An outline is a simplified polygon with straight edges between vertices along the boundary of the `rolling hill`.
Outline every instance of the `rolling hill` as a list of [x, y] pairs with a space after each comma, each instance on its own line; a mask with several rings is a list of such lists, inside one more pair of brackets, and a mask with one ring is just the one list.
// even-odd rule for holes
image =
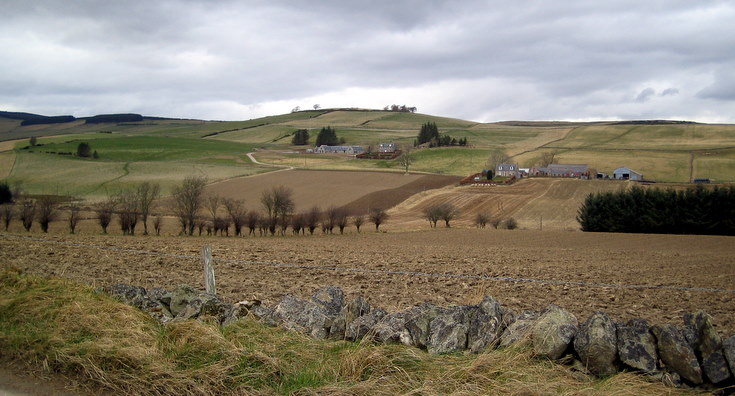
[[[306, 146], [291, 146], [291, 135], [298, 129], [308, 129], [313, 143], [320, 128], [330, 125], [347, 144], [367, 147], [391, 141], [411, 150], [414, 157], [410, 172], [452, 176], [464, 176], [482, 170], [491, 151], [502, 148], [521, 166], [534, 166], [545, 152], [554, 152], [559, 163], [584, 163], [599, 171], [609, 173], [618, 166], [626, 166], [644, 174], [647, 180], [680, 183], [697, 178], [708, 178], [718, 182], [735, 182], [735, 125], [717, 125], [670, 121], [591, 122], [517, 122], [481, 123], [423, 114], [353, 109], [322, 109], [230, 122], [140, 117], [129, 123], [112, 115], [73, 119], [43, 116], [25, 113], [0, 113], [0, 179], [22, 183], [25, 190], [34, 194], [73, 195], [95, 200], [144, 180], [160, 182], [166, 192], [189, 174], [205, 175], [212, 183], [272, 171], [281, 167], [314, 171], [335, 170], [403, 172], [397, 161], [359, 160], [347, 155], [305, 153]], [[620, 188], [620, 184], [590, 183], [577, 185], [575, 181], [531, 180], [503, 189], [482, 190], [448, 187], [432, 192], [421, 191], [396, 207], [395, 218], [410, 227], [425, 206], [438, 201], [456, 202], [464, 214], [458, 224], [470, 224], [472, 215], [481, 209], [497, 215], [515, 216], [523, 227], [535, 228], [542, 218], [548, 226], [564, 229], [575, 228], [574, 216], [580, 201], [588, 192]], [[305, 192], [306, 196], [322, 197], [303, 204], [366, 206], [370, 200], [385, 200], [385, 192], [410, 183], [405, 179], [395, 186], [386, 180], [386, 185], [359, 190], [368, 198], [340, 194], [339, 202], [326, 202], [324, 192]], [[441, 134], [468, 138], [469, 146], [413, 149], [413, 143], [422, 123], [435, 122]], [[99, 155], [98, 159], [79, 158], [73, 155], [79, 142], [87, 142]], [[352, 188], [348, 182], [341, 187], [327, 180], [310, 184], [315, 189]], [[290, 184], [294, 180], [274, 175], [275, 179]], [[28, 145], [31, 136], [37, 137], [37, 147]], [[498, 209], [499, 202], [513, 201]], [[246, 153], [254, 153], [255, 164]], [[550, 205], [558, 209], [554, 212], [546, 208]]]

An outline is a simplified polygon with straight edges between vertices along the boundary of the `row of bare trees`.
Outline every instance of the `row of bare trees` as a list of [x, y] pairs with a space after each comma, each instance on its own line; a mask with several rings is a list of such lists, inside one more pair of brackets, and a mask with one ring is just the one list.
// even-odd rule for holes
[[[290, 226], [294, 234], [313, 234], [316, 229], [321, 227], [323, 233], [333, 234], [335, 227], [342, 233], [349, 224], [355, 225], [358, 232], [367, 219], [362, 215], [352, 216], [343, 209], [332, 206], [323, 211], [317, 205], [302, 213], [294, 213], [295, 206], [292, 189], [282, 186], [275, 186], [263, 192], [260, 198], [261, 212], [246, 209], [243, 201], [239, 200], [223, 198], [215, 194], [205, 195], [204, 188], [207, 180], [202, 177], [188, 177], [173, 190], [173, 211], [179, 222], [182, 234], [192, 235], [197, 231], [200, 236], [206, 231], [207, 235], [228, 235], [231, 226], [236, 236], [242, 235], [245, 226], [253, 236], [258, 232], [262, 235], [284, 235]], [[367, 216], [368, 221], [372, 222], [378, 232], [381, 225], [389, 218], [384, 209], [372, 209]]]
[[[447, 202], [429, 206], [423, 210], [424, 218], [429, 221], [431, 227], [436, 229], [438, 220], [444, 221], [447, 228], [450, 227], [450, 222], [459, 217], [460, 213], [459, 209], [453, 204]], [[502, 227], [509, 229], [515, 229], [518, 225], [515, 219], [511, 218], [503, 220], [498, 217], [492, 217], [486, 213], [480, 212], [475, 215], [474, 222], [475, 226], [479, 228], [485, 228], [488, 223], [495, 229]]]

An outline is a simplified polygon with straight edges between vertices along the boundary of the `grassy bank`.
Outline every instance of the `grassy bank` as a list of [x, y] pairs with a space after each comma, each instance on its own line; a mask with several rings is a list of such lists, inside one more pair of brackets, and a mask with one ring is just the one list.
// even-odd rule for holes
[[616, 394], [620, 395], [675, 394], [680, 391], [644, 381], [633, 374], [623, 373], [601, 381], [583, 378], [566, 367], [547, 361], [536, 361], [526, 349], [501, 350], [478, 355], [431, 356], [420, 350], [394, 345], [375, 345], [314, 340], [298, 334], [264, 326], [254, 320], [246, 319], [223, 329], [206, 321], [188, 321], [161, 326], [145, 314], [84, 286], [64, 280], [35, 277], [10, 269], [0, 273], [0, 349], [5, 356], [41, 365], [51, 370], [86, 378], [94, 385], [122, 394], [390, 394]]

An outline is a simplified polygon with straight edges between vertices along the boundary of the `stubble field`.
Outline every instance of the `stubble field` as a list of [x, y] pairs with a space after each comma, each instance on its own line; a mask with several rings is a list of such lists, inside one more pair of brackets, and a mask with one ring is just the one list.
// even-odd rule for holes
[[581, 320], [598, 310], [606, 311], [617, 320], [644, 317], [655, 323], [679, 322], [684, 313], [703, 309], [712, 315], [719, 330], [725, 336], [735, 334], [735, 240], [731, 237], [701, 236], [598, 234], [560, 231], [444, 229], [396, 233], [375, 233], [366, 227], [362, 234], [268, 237], [133, 237], [81, 235], [0, 234], [0, 267], [14, 266], [35, 273], [68, 278], [94, 285], [104, 285], [121, 282], [151, 287], [171, 288], [184, 282], [203, 289], [199, 252], [204, 245], [212, 245], [216, 264], [218, 292], [228, 300], [259, 299], [272, 306], [286, 293], [308, 298], [318, 286], [339, 285], [351, 297], [362, 294], [374, 305], [395, 311], [426, 301], [442, 305], [476, 303], [485, 295], [492, 295], [504, 305], [516, 309], [540, 309], [551, 303], [567, 308]]

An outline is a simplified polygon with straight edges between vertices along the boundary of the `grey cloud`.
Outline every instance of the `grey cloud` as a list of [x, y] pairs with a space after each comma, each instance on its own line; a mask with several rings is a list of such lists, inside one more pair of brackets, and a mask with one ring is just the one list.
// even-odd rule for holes
[[[610, 116], [599, 109], [614, 107], [641, 87], [663, 90], [660, 95], [689, 101], [693, 117], [699, 104], [710, 99], [725, 100], [733, 91], [733, 77], [721, 72], [711, 79], [716, 70], [733, 70], [735, 55], [731, 52], [735, 6], [722, 1], [691, 1], [644, 2], [629, 0], [610, 2], [555, 2], [455, 1], [383, 0], [364, 2], [287, 0], [221, 1], [176, 0], [113, 2], [78, 0], [72, 2], [8, 0], [3, 6], [7, 24], [0, 25], [0, 42], [8, 56], [0, 66], [0, 85], [14, 88], [0, 94], [1, 102], [16, 106], [30, 102], [47, 103], [47, 113], [54, 113], [54, 100], [61, 109], [71, 100], [80, 101], [78, 107], [103, 112], [117, 94], [123, 104], [154, 108], [167, 114], [199, 106], [209, 109], [222, 101], [233, 104], [232, 109], [258, 107], [260, 103], [296, 100], [357, 88], [377, 90], [414, 89], [441, 82], [461, 87], [500, 81], [505, 88], [521, 83], [526, 88], [515, 93], [509, 88], [503, 90], [504, 100], [524, 107], [511, 113], [544, 116], [556, 119]], [[491, 95], [482, 95], [472, 112], [467, 111], [466, 95], [454, 88], [443, 92], [428, 92], [420, 96], [443, 95], [447, 114], [439, 107], [437, 114], [475, 119], [486, 114], [508, 119], [487, 108], [506, 109]], [[690, 99], [678, 91], [708, 78], [711, 84]], [[656, 102], [646, 90], [639, 93], [636, 102], [650, 107]], [[662, 86], [661, 81], [675, 82], [678, 88]], [[248, 118], [246, 114], [233, 113], [230, 118]], [[593, 106], [579, 106], [589, 100]]]
[[648, 87], [643, 90], [636, 96], [635, 101], [635, 102], [639, 103], [643, 103], [647, 101], [654, 95], [655, 95], [655, 90], [652, 88]]
[[724, 101], [735, 101], [735, 72], [731, 69], [727, 71], [722, 71], [716, 74], [713, 83], [696, 94], [698, 98], [708, 99]]

